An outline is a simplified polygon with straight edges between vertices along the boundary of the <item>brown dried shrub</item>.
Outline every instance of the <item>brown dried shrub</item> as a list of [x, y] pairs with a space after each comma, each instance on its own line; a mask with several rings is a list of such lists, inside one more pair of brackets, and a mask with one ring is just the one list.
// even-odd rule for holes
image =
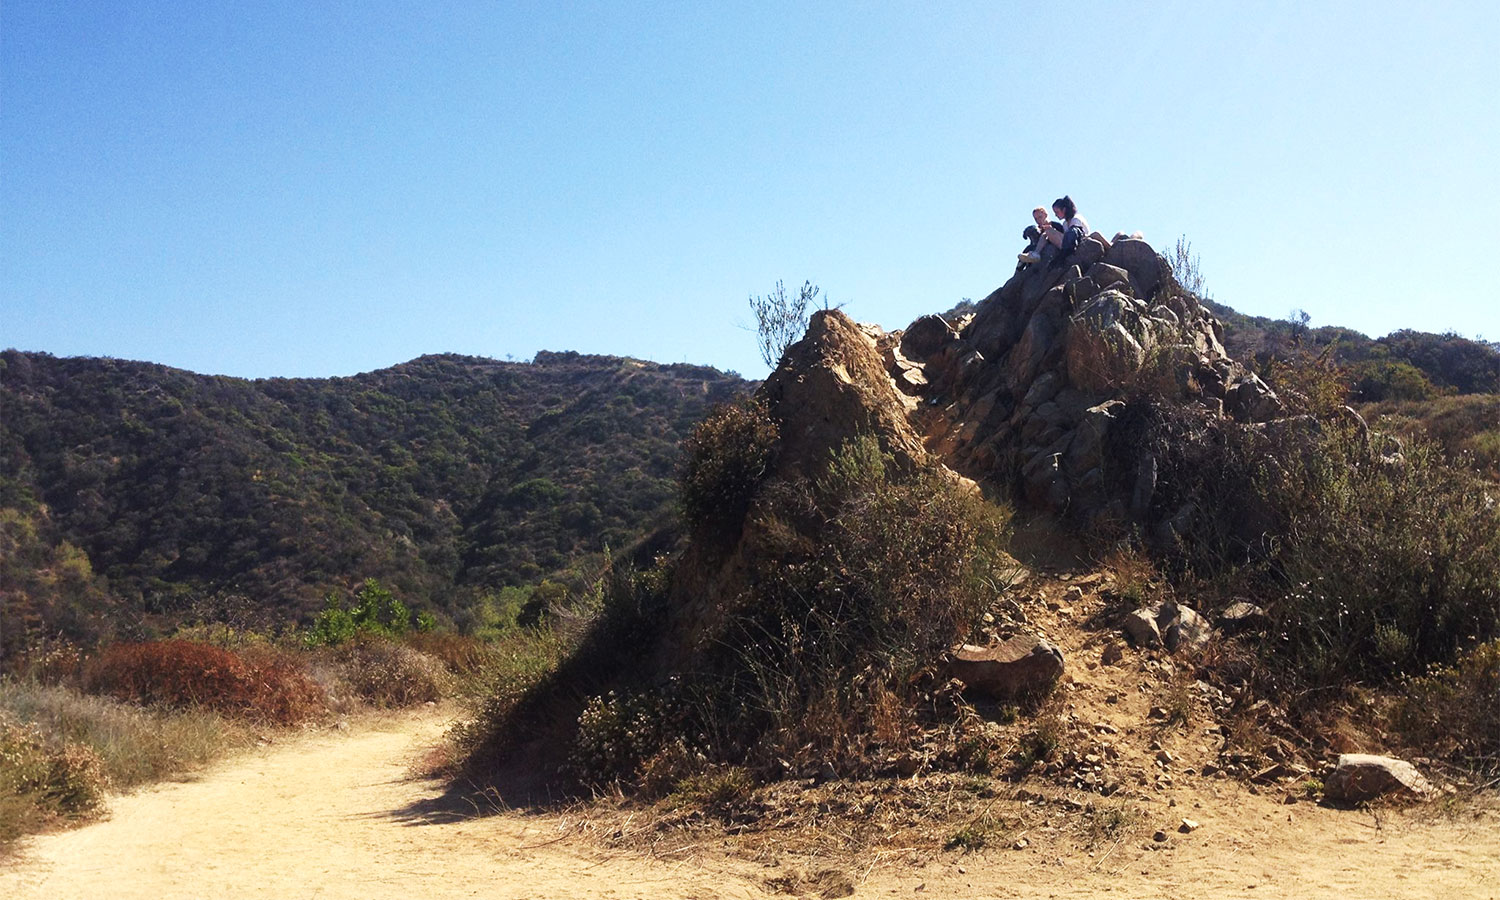
[[206, 644], [177, 640], [108, 645], [84, 665], [84, 690], [132, 702], [179, 708], [201, 706], [234, 716], [287, 725], [314, 718], [324, 710], [324, 694], [317, 684], [285, 658], [270, 652], [243, 655]]

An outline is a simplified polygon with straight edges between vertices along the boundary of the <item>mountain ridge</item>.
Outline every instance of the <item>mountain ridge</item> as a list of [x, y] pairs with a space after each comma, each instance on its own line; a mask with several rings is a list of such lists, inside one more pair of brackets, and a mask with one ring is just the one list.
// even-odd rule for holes
[[321, 379], [200, 375], [160, 364], [104, 358], [70, 358], [10, 350], [0, 353], [0, 490], [15, 565], [0, 587], [13, 607], [42, 591], [20, 561], [25, 543], [33, 561], [86, 558], [93, 593], [24, 602], [42, 608], [36, 622], [76, 633], [79, 619], [49, 607], [97, 603], [99, 591], [117, 598], [122, 630], [150, 630], [243, 607], [292, 619], [305, 616], [327, 592], [375, 576], [450, 618], [461, 620], [473, 595], [504, 586], [534, 583], [609, 545], [627, 544], [668, 513], [674, 489], [677, 444], [710, 404], [747, 390], [748, 382], [708, 367], [547, 350], [528, 363], [435, 353], [372, 372]]

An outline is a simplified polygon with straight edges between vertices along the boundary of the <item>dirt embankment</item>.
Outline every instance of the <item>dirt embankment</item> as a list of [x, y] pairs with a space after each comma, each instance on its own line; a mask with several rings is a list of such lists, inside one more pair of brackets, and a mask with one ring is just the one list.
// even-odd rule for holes
[[[1197, 800], [1182, 800], [1203, 827], [1158, 851], [1132, 840], [1072, 854], [1044, 841], [968, 853], [935, 851], [840, 859], [781, 859], [777, 866], [754, 861], [719, 840], [664, 859], [604, 848], [578, 835], [577, 816], [456, 808], [442, 798], [442, 784], [410, 775], [412, 764], [439, 739], [448, 717], [435, 709], [364, 724], [349, 733], [327, 733], [268, 747], [231, 761], [192, 782], [164, 785], [113, 800], [110, 819], [82, 829], [35, 838], [0, 873], [0, 896], [15, 898], [362, 898], [740, 898], [784, 895], [788, 887], [840, 896], [852, 884], [855, 896], [992, 897], [1026, 895], [1057, 897], [1500, 897], [1500, 831], [1492, 814], [1422, 820], [1403, 814], [1342, 812], [1301, 804], [1289, 808], [1228, 783]], [[1187, 810], [1160, 805], [1149, 812], [1164, 821]], [[838, 877], [788, 877], [790, 872], [815, 873], [838, 869]]]

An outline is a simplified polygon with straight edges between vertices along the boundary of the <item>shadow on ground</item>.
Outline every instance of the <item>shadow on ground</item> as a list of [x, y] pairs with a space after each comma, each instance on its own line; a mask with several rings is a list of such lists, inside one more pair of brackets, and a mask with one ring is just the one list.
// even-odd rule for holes
[[443, 785], [441, 793], [417, 800], [380, 815], [401, 824], [413, 826], [447, 824], [505, 814], [538, 815], [556, 811], [577, 802], [577, 798], [568, 796], [542, 774], [548, 769], [540, 763], [515, 763], [487, 778], [477, 779], [471, 776], [460, 776], [443, 784], [442, 779], [431, 779], [434, 786]]

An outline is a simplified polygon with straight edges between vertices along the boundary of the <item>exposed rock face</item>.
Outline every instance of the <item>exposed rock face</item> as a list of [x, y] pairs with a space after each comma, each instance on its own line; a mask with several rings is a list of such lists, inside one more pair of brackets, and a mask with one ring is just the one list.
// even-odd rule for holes
[[[1169, 542], [1191, 531], [1198, 510], [1165, 502], [1160, 486], [1172, 474], [1156, 456], [1127, 442], [1133, 405], [1143, 396], [1154, 398], [1209, 429], [1269, 421], [1281, 415], [1281, 404], [1268, 387], [1225, 354], [1220, 324], [1177, 284], [1165, 259], [1140, 239], [1123, 237], [1111, 243], [1095, 233], [1060, 265], [1034, 265], [1018, 273], [978, 305], [974, 316], [954, 323], [929, 314], [898, 333], [858, 324], [838, 310], [820, 310], [759, 391], [781, 435], [770, 481], [817, 474], [840, 445], [859, 435], [873, 435], [899, 468], [934, 467], [962, 483], [986, 482], [1024, 503], [1084, 523], [1101, 519], [1135, 524], [1152, 539]], [[674, 590], [687, 621], [707, 615], [704, 598], [740, 595], [746, 588], [750, 561], [762, 552], [760, 538], [749, 525], [729, 549], [694, 546]], [[1142, 618], [1137, 643], [1195, 647], [1208, 638], [1208, 625], [1190, 609], [1152, 610]], [[1052, 653], [1032, 648], [1015, 661], [1046, 670]], [[667, 652], [676, 657], [691, 643], [678, 641]], [[690, 623], [680, 634], [697, 634]], [[982, 662], [955, 658], [957, 665]]]
[[967, 690], [1002, 700], [1043, 695], [1051, 689], [1064, 670], [1064, 660], [1060, 649], [1044, 639], [1028, 635], [1017, 635], [1002, 643], [986, 647], [965, 644], [953, 651], [948, 667], [950, 675], [962, 682]]
[[1364, 802], [1390, 793], [1409, 799], [1419, 799], [1431, 793], [1434, 788], [1409, 762], [1391, 757], [1362, 754], [1341, 754], [1334, 772], [1325, 781], [1325, 796], [1332, 800], [1351, 803]]
[[977, 481], [994, 483], [1033, 506], [1085, 522], [1099, 515], [1148, 525], [1146, 533], [1168, 542], [1192, 526], [1194, 509], [1156, 509], [1158, 463], [1152, 457], [1126, 458], [1111, 453], [1111, 440], [1129, 398], [1151, 395], [1188, 412], [1207, 427], [1268, 421], [1281, 415], [1281, 402], [1262, 381], [1226, 356], [1220, 324], [1176, 281], [1167, 262], [1142, 240], [1124, 237], [1112, 244], [1096, 233], [1059, 266], [1028, 266], [982, 302], [971, 320], [961, 326], [931, 315], [920, 318], [905, 332], [887, 337], [886, 369], [898, 392], [924, 401], [906, 408], [927, 449], [954, 470]]
[[[788, 350], [780, 367], [770, 375], [760, 391], [780, 428], [781, 442], [777, 473], [816, 472], [845, 441], [860, 434], [874, 434], [899, 465], [908, 468], [930, 461], [922, 441], [907, 419], [917, 403], [898, 389], [882, 356], [896, 357], [891, 352], [882, 353], [881, 339], [887, 337], [876, 328], [862, 327], [837, 310], [814, 312], [805, 336]], [[887, 352], [895, 346], [893, 338], [884, 341]]]

